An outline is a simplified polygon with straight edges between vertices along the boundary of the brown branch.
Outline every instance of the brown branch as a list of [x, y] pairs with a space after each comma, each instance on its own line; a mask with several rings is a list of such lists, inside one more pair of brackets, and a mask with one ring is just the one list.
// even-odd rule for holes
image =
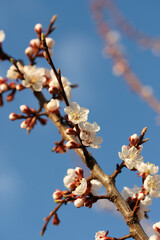
[[42, 237], [46, 229], [49, 222], [53, 216], [57, 211], [63, 204], [63, 202], [59, 204], [49, 215], [49, 216], [44, 219], [46, 221], [42, 228], [42, 230], [40, 234]]
[[[136, 216], [132, 216], [132, 211], [129, 206], [122, 197], [121, 195], [116, 188], [114, 179], [110, 175], [106, 175], [100, 167], [97, 162], [91, 154], [85, 148], [85, 152], [81, 149], [76, 149], [74, 150], [81, 159], [88, 167], [91, 171], [91, 176], [96, 179], [100, 181], [107, 191], [107, 195], [109, 196], [110, 201], [112, 201], [123, 216], [125, 220], [127, 225], [129, 226], [131, 235], [137, 240], [148, 240], [148, 238], [141, 226]], [[48, 116], [58, 129], [61, 135], [64, 140], [68, 141], [73, 140], [71, 141], [77, 142], [75, 136], [66, 134], [66, 129], [67, 127], [61, 124], [60, 118], [54, 113], [48, 113]], [[39, 94], [35, 94], [41, 104], [42, 104], [43, 102], [45, 111], [48, 112], [44, 98], [42, 93], [37, 93]]]

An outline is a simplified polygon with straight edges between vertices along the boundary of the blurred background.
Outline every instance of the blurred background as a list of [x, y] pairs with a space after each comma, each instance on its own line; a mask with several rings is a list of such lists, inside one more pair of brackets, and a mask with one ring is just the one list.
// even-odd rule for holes
[[[25, 64], [28, 65], [28, 60], [24, 53], [25, 48], [27, 48], [31, 39], [36, 38], [34, 27], [36, 23], [41, 23], [46, 30], [53, 15], [57, 13], [56, 29], [51, 36], [55, 41], [53, 61], [56, 67], [61, 69], [62, 74], [73, 84], [79, 84], [78, 88], [72, 90], [72, 100], [77, 102], [82, 106], [90, 109], [89, 118], [90, 123], [96, 121], [101, 127], [99, 134], [103, 139], [103, 144], [99, 150], [89, 149], [107, 174], [111, 174], [115, 169], [116, 164], [121, 162], [118, 155], [122, 145], [128, 145], [128, 137], [135, 133], [140, 134], [143, 127], [148, 126], [146, 137], [150, 139], [144, 146], [142, 153], [145, 162], [149, 162], [159, 165], [160, 161], [159, 151], [160, 145], [160, 128], [158, 124], [158, 106], [155, 111], [147, 102], [143, 100], [145, 89], [150, 96], [160, 100], [160, 63], [157, 40], [156, 44], [149, 40], [149, 47], [143, 34], [135, 38], [136, 32], [121, 31], [119, 19], [114, 19], [115, 13], [113, 6], [102, 6], [101, 12], [110, 27], [111, 31], [116, 31], [119, 51], [124, 55], [127, 62], [143, 86], [136, 92], [123, 78], [123, 67], [117, 70], [110, 56], [106, 52], [106, 41], [100, 37], [91, 10], [91, 1], [84, 0], [78, 1], [70, 0], [66, 1], [52, 0], [45, 1], [39, 0], [13, 0], [0, 0], [0, 30], [5, 30], [6, 38], [3, 44], [4, 51], [16, 58], [24, 59]], [[38, 108], [38, 104], [31, 91], [27, 90], [17, 93], [14, 101], [9, 103], [5, 102], [4, 106], [0, 109], [0, 220], [0, 235], [2, 240], [16, 239], [17, 240], [40, 239], [40, 232], [43, 224], [43, 220], [56, 206], [52, 198], [52, 194], [56, 188], [64, 190], [63, 179], [68, 168], [83, 167], [86, 177], [90, 173], [81, 161], [72, 150], [63, 155], [50, 152], [55, 142], [61, 139], [57, 129], [50, 121], [43, 127], [38, 123], [28, 136], [26, 131], [20, 128], [20, 121], [11, 122], [8, 117], [11, 112], [20, 113], [19, 106], [26, 103], [29, 107]], [[60, 209], [58, 213], [61, 223], [58, 227], [49, 224], [47, 230], [42, 238], [46, 240], [57, 239], [94, 239], [95, 233], [100, 230], [109, 230], [110, 236], [119, 237], [128, 234], [128, 228], [119, 213], [112, 206], [104, 203], [91, 209], [85, 208], [76, 209], [71, 203]], [[139, 0], [130, 1], [115, 1], [120, 12], [134, 28], [143, 33], [156, 39], [160, 36], [159, 24], [160, 20], [159, 10], [160, 4], [159, 0], [151, 1]], [[136, 185], [141, 187], [141, 181], [134, 172], [124, 169], [117, 179], [117, 187], [121, 193], [123, 186], [132, 188]], [[160, 220], [159, 199], [153, 199], [153, 204], [150, 208], [149, 220], [143, 220], [142, 224], [149, 235], [152, 224]], [[11, 63], [5, 62], [0, 62], [0, 76], [5, 76]], [[50, 68], [43, 58], [36, 63], [38, 67]]]

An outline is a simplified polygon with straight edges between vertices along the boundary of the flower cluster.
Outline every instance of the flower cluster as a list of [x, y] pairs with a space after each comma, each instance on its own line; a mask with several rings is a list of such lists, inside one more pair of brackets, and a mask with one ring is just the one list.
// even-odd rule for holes
[[12, 79], [16, 79], [20, 78], [22, 81], [22, 86], [25, 88], [30, 88], [34, 91], [41, 91], [46, 81], [46, 73], [48, 71], [44, 68], [36, 68], [35, 66], [31, 66], [27, 65], [25, 67], [22, 63], [18, 62], [17, 61], [16, 65], [12, 65], [7, 72], [7, 78]]
[[35, 125], [37, 121], [37, 120], [43, 125], [45, 125], [47, 123], [47, 119], [42, 118], [43, 115], [47, 115], [44, 113], [38, 113], [40, 112], [32, 108], [30, 108], [26, 105], [21, 105], [20, 108], [21, 112], [26, 115], [19, 114], [13, 113], [12, 112], [9, 116], [9, 119], [12, 121], [14, 121], [18, 119], [24, 119], [26, 120], [22, 121], [20, 126], [22, 129], [26, 129], [28, 133], [32, 130]]
[[[48, 70], [47, 79], [47, 86], [49, 93], [56, 95], [58, 99], [62, 100], [62, 97], [60, 93], [60, 87], [55, 74], [53, 71], [53, 70], [49, 71]], [[64, 90], [66, 94], [67, 98], [71, 98], [71, 82], [69, 82], [67, 78], [63, 76], [61, 76], [61, 80]]]
[[[97, 149], [100, 148], [100, 144], [101, 144], [103, 140], [101, 137], [97, 137], [96, 135], [100, 128], [96, 123], [91, 124], [90, 122], [87, 122], [88, 118], [89, 109], [83, 108], [85, 107], [80, 107], [78, 103], [74, 102], [71, 102], [69, 106], [64, 109], [64, 110], [68, 116], [68, 118], [73, 124], [78, 125], [78, 132], [75, 127], [74, 129], [76, 130], [68, 129], [67, 128], [66, 133], [70, 135], [78, 135], [81, 141], [82, 145], [87, 146], [87, 147], [90, 146]], [[78, 145], [72, 141], [69, 141], [67, 144], [68, 148], [75, 148], [81, 146], [79, 145]]]
[[122, 152], [118, 153], [120, 158], [122, 159], [124, 164], [128, 169], [133, 170], [137, 170], [139, 171], [138, 176], [142, 176], [142, 180], [143, 184], [142, 188], [138, 188], [136, 185], [133, 189], [126, 188], [125, 186], [122, 192], [123, 197], [129, 205], [132, 211], [137, 204], [136, 212], [139, 219], [140, 220], [144, 217], [149, 210], [148, 207], [152, 202], [152, 197], [156, 198], [160, 197], [160, 175], [157, 174], [158, 170], [159, 172], [159, 167], [149, 163], [144, 163], [143, 157], [140, 154], [142, 150], [142, 145], [140, 145], [140, 139], [137, 134], [133, 134], [129, 139], [130, 143], [129, 146], [122, 145]]
[[83, 175], [83, 171], [84, 170], [79, 167], [74, 168], [76, 169], [69, 169], [67, 170], [67, 174], [64, 178], [63, 180], [65, 187], [70, 191], [61, 191], [57, 189], [53, 194], [53, 198], [57, 203], [64, 202], [74, 202], [74, 205], [78, 208], [85, 206], [90, 208], [91, 206], [92, 208], [92, 204], [98, 200], [96, 196], [97, 196], [97, 190], [99, 190], [102, 186], [100, 182], [96, 180], [92, 179], [93, 180], [86, 180]]
[[[25, 49], [25, 53], [28, 57], [30, 60], [34, 59], [35, 56], [42, 57], [43, 57], [43, 54], [45, 54], [43, 50], [43, 46], [40, 39], [41, 39], [41, 34], [43, 30], [43, 28], [41, 24], [39, 23], [35, 25], [34, 29], [36, 33], [38, 38], [32, 39], [30, 42], [30, 46]], [[55, 44], [53, 39], [49, 37], [46, 37], [46, 44], [47, 44], [50, 55], [51, 56], [53, 56], [53, 52], [52, 49], [54, 45]]]

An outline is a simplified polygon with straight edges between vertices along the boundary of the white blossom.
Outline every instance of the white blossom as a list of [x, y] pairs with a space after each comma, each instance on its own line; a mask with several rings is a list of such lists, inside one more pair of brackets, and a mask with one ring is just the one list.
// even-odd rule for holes
[[91, 192], [94, 196], [98, 195], [98, 191], [102, 186], [102, 184], [97, 180], [94, 179], [89, 182], [93, 185], [91, 187]]
[[80, 129], [81, 129], [80, 136], [80, 138], [84, 140], [87, 139], [89, 134], [92, 133], [97, 133], [100, 129], [100, 128], [95, 121], [92, 125], [90, 122], [81, 122], [78, 124]]
[[[124, 187], [122, 193], [121, 192], [122, 197], [126, 200], [127, 200], [129, 196], [130, 197], [133, 199], [134, 199], [138, 198], [140, 201], [139, 209], [137, 213], [139, 220], [140, 220], [144, 217], [145, 213], [145, 212], [150, 211], [148, 207], [146, 207], [152, 204], [152, 200], [150, 196], [145, 196], [145, 199], [143, 199], [143, 198], [141, 194], [141, 188], [138, 188], [135, 184], [134, 188], [131, 189], [127, 187]], [[142, 200], [139, 199], [139, 195], [141, 199], [141, 196], [142, 198]]]
[[152, 175], [156, 174], [159, 170], [159, 167], [154, 165], [155, 164], [150, 164], [149, 162], [147, 163], [142, 162], [141, 164], [137, 165], [137, 169], [141, 174], [146, 173], [148, 175]]
[[148, 175], [144, 182], [144, 187], [146, 190], [150, 195], [151, 196], [155, 198], [156, 198], [160, 197], [160, 175], [156, 175], [152, 176], [149, 175], [149, 177]]
[[96, 134], [94, 133], [83, 133], [85, 134], [81, 134], [82, 144], [85, 146], [92, 146], [90, 147], [98, 149], [102, 146], [99, 145], [103, 142], [103, 139], [100, 137], [96, 137]]
[[[63, 85], [65, 93], [66, 93], [67, 98], [71, 98], [71, 86], [70, 88], [71, 82], [68, 81], [67, 78], [66, 78], [62, 76], [61, 77], [62, 85]], [[52, 69], [50, 72], [50, 74], [49, 79], [50, 77], [49, 87], [53, 87], [58, 88], [60, 87], [57, 79]]]
[[69, 120], [75, 124], [79, 124], [78, 123], [87, 121], [88, 117], [89, 110], [85, 108], [79, 106], [79, 104], [75, 102], [73, 102], [69, 104], [71, 105], [65, 108], [64, 109], [64, 110], [68, 116]]
[[122, 147], [122, 153], [120, 152], [118, 153], [121, 160], [122, 159], [125, 163], [126, 167], [130, 169], [136, 168], [137, 170], [138, 165], [140, 165], [143, 161], [143, 157], [139, 155], [139, 154], [141, 150], [141, 147], [139, 150], [133, 146], [130, 148], [124, 145]]
[[[16, 66], [13, 65], [12, 64], [7, 72], [7, 78], [12, 79], [14, 80], [18, 78], [19, 74], [18, 70], [17, 70]], [[24, 72], [24, 67], [22, 63], [18, 62], [16, 64], [18, 68], [23, 75]]]
[[33, 68], [27, 71], [25, 69], [24, 80], [22, 80], [22, 85], [27, 88], [31, 88], [35, 91], [41, 91], [45, 82], [46, 82], [45, 73], [45, 69], [43, 68]]
[[74, 182], [75, 178], [76, 176], [77, 178], [77, 174], [75, 173], [75, 169], [68, 169], [67, 172], [67, 176], [64, 177], [63, 181], [66, 188], [70, 189], [70, 184]]
[[5, 39], [5, 34], [3, 30], [0, 30], [0, 43], [2, 43]]
[[47, 103], [47, 107], [48, 111], [52, 112], [58, 109], [59, 107], [59, 100], [57, 99], [52, 99]]
[[85, 193], [87, 189], [87, 182], [85, 178], [82, 178], [81, 182], [80, 180], [80, 185], [73, 191], [71, 192], [75, 195], [81, 195]]

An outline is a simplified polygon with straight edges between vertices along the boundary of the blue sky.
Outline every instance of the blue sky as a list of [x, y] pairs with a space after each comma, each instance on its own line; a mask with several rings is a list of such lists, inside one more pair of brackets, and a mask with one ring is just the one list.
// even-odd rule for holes
[[[145, 162], [150, 162], [159, 165], [160, 128], [156, 123], [157, 114], [139, 97], [126, 85], [122, 77], [115, 77], [112, 73], [112, 61], [103, 56], [104, 43], [98, 35], [90, 10], [90, 1], [76, 1], [70, 0], [66, 1], [50, 0], [46, 1], [38, 0], [31, 1], [17, 0], [0, 0], [0, 7], [1, 11], [0, 18], [0, 28], [6, 32], [6, 38], [3, 44], [5, 51], [16, 58], [21, 58], [28, 64], [27, 59], [24, 54], [24, 50], [28, 45], [30, 40], [36, 37], [33, 29], [36, 23], [41, 23], [46, 29], [51, 18], [55, 14], [59, 15], [56, 24], [57, 28], [52, 36], [55, 41], [54, 54], [53, 60], [56, 67], [60, 67], [63, 75], [74, 84], [78, 83], [79, 87], [73, 90], [72, 99], [82, 106], [90, 109], [89, 119], [90, 123], [96, 121], [101, 127], [100, 135], [104, 140], [101, 149], [91, 151], [105, 172], [110, 174], [114, 171], [116, 163], [120, 161], [117, 154], [123, 144], [127, 145], [129, 136], [134, 133], [140, 134], [143, 127], [148, 126], [147, 136], [151, 139], [145, 144], [142, 154]], [[90, 173], [75, 154], [71, 151], [64, 155], [59, 155], [51, 152], [54, 142], [60, 139], [58, 131], [50, 121], [44, 128], [38, 124], [29, 136], [20, 127], [20, 122], [12, 122], [7, 118], [11, 112], [20, 113], [19, 106], [25, 103], [31, 107], [39, 107], [36, 101], [29, 90], [23, 91], [16, 95], [15, 101], [6, 104], [0, 110], [1, 121], [0, 128], [0, 224], [0, 235], [3, 240], [17, 239], [15, 240], [41, 239], [40, 232], [43, 223], [43, 219], [57, 205], [53, 203], [52, 192], [57, 188], [64, 190], [63, 179], [68, 168], [79, 166], [84, 167], [86, 175]], [[79, 239], [94, 239], [95, 232], [99, 230], [109, 230], [111, 236], [120, 237], [128, 233], [128, 229], [120, 216], [115, 215], [110, 211], [84, 208], [78, 209], [70, 204], [59, 211], [61, 223], [57, 228], [50, 223], [43, 239], [48, 240], [55, 238]], [[133, 69], [144, 84], [152, 87], [156, 97], [160, 99], [160, 77], [159, 58], [154, 56], [149, 50], [144, 51], [131, 40], [122, 35], [120, 40], [125, 46], [128, 58]], [[122, 0], [117, 3], [124, 15], [140, 30], [151, 36], [160, 36], [159, 26], [160, 18], [159, 12], [160, 4], [158, 0], [152, 1], [138, 0], [132, 1]], [[117, 178], [117, 186], [121, 192], [124, 185], [132, 188], [136, 183], [140, 187], [140, 180], [135, 174], [124, 169], [123, 173]], [[159, 221], [159, 199], [154, 199], [150, 214], [150, 223]], [[4, 76], [10, 64], [0, 62], [0, 76]], [[48, 64], [42, 59], [37, 65], [49, 68]]]

